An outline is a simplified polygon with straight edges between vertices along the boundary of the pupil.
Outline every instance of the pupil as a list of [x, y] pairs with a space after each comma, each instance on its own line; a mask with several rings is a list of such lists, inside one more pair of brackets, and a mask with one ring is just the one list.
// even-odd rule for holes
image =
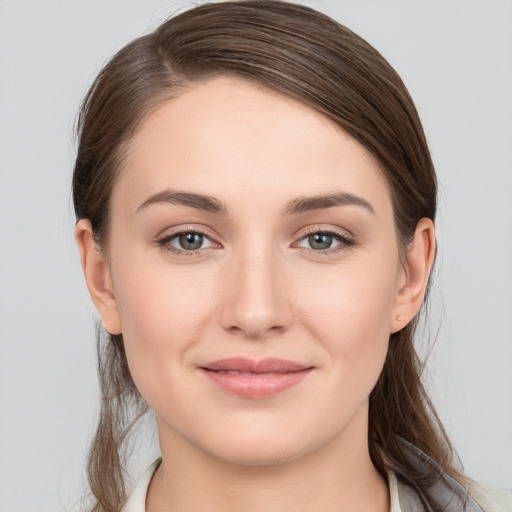
[[198, 233], [186, 233], [179, 236], [179, 242], [182, 248], [189, 250], [196, 250], [202, 247], [203, 241], [203, 235]]
[[309, 236], [309, 241], [310, 245], [313, 249], [317, 249], [321, 250], [331, 248], [333, 236], [326, 234], [321, 234], [317, 233]]

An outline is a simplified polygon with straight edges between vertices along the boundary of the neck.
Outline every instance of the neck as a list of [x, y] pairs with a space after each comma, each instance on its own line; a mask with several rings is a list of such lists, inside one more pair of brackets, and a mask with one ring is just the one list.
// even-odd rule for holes
[[162, 464], [155, 475], [149, 491], [146, 505], [148, 512], [201, 512], [205, 510], [212, 512], [246, 511], [251, 512], [309, 512], [313, 510], [354, 512], [364, 510], [370, 512], [389, 512], [389, 495], [386, 482], [374, 467], [369, 456], [367, 442], [355, 443], [336, 438], [314, 452], [290, 461], [274, 464], [253, 466], [233, 463], [221, 460], [205, 452], [192, 447], [184, 440], [175, 438], [169, 443], [169, 437], [160, 435], [162, 452]]

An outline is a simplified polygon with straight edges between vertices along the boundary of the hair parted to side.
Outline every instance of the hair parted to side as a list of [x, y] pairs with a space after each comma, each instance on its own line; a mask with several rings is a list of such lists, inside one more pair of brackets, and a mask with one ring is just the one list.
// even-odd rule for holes
[[[420, 218], [434, 219], [436, 210], [436, 177], [421, 123], [409, 94], [396, 72], [376, 50], [360, 37], [328, 17], [307, 7], [273, 0], [244, 0], [201, 5], [166, 21], [153, 32], [135, 40], [118, 52], [99, 74], [85, 98], [78, 119], [78, 149], [73, 178], [73, 200], [77, 219], [90, 219], [99, 250], [108, 251], [110, 199], [131, 139], [142, 120], [164, 102], [177, 96], [193, 83], [226, 74], [242, 77], [294, 98], [326, 116], [362, 144], [377, 160], [390, 188], [393, 201], [397, 238], [401, 250], [406, 250]], [[446, 473], [458, 479], [462, 478], [454, 464], [452, 448], [420, 380], [422, 365], [412, 345], [416, 320], [392, 336], [384, 369], [370, 397], [369, 443], [372, 459], [382, 473], [385, 464], [425, 496], [427, 510], [436, 510], [436, 504], [427, 496], [433, 475], [417, 473], [404, 453], [401, 439], [411, 442], [436, 461]], [[123, 475], [123, 442], [132, 425], [147, 409], [130, 376], [121, 335], [110, 336], [104, 348], [98, 341], [99, 367], [102, 397], [100, 418], [88, 460], [88, 479], [95, 501], [94, 512], [119, 511], [126, 499]]]

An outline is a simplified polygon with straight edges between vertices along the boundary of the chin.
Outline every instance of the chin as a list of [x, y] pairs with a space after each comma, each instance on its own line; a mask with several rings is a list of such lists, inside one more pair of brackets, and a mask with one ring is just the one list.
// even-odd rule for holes
[[292, 448], [281, 444], [274, 446], [274, 443], [267, 442], [239, 445], [232, 445], [226, 450], [219, 450], [212, 455], [223, 460], [228, 463], [243, 466], [276, 466], [288, 463], [301, 457], [307, 450], [301, 452], [296, 445]]
[[230, 429], [229, 434], [225, 429], [221, 428], [212, 436], [203, 437], [202, 448], [216, 458], [229, 463], [245, 466], [275, 466], [291, 462], [302, 458], [320, 449], [331, 441], [335, 434], [330, 431], [325, 431], [320, 435], [310, 437], [311, 428], [298, 428], [298, 424], [292, 425], [288, 422], [259, 422], [255, 421], [250, 424], [240, 425]]

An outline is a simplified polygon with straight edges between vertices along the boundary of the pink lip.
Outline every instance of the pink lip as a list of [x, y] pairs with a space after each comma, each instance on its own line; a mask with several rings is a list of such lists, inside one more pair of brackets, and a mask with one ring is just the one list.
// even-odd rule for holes
[[274, 395], [301, 382], [310, 372], [313, 368], [291, 361], [274, 358], [269, 358], [257, 361], [244, 358], [229, 358], [208, 363], [199, 368], [208, 378], [225, 390], [242, 397], [251, 398], [262, 398]]

